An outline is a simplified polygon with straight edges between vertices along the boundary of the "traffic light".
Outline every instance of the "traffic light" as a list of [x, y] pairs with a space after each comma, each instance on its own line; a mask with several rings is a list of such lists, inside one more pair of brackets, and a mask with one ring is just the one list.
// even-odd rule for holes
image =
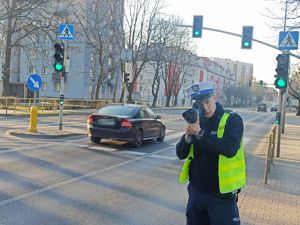
[[60, 105], [63, 105], [64, 103], [64, 95], [60, 95], [60, 100], [59, 101]]
[[263, 86], [263, 80], [260, 80], [259, 83], [260, 86]]
[[124, 73], [124, 82], [127, 86], [129, 83], [129, 78], [130, 74], [125, 72]]
[[55, 52], [54, 56], [53, 54], [54, 60], [55, 60], [53, 65], [55, 70], [55, 71], [60, 72], [62, 72], [64, 68], [63, 61], [64, 63], [64, 44], [60, 43], [56, 43], [54, 46]]
[[289, 70], [289, 55], [287, 54], [278, 54], [278, 55], [276, 58], [277, 62], [277, 66], [275, 70], [276, 72], [276, 76], [275, 74], [276, 79], [274, 83], [274, 84], [276, 87], [276, 88], [285, 90], [287, 87], [288, 78]]
[[243, 26], [242, 35], [242, 39], [241, 48], [244, 49], [251, 49], [252, 47], [253, 30], [253, 26]]
[[280, 124], [281, 117], [281, 113], [279, 112], [277, 112], [276, 115], [275, 123], [278, 125]]
[[202, 32], [203, 20], [203, 16], [194, 16], [193, 19], [193, 30], [192, 37], [195, 38], [201, 38], [202, 36]]

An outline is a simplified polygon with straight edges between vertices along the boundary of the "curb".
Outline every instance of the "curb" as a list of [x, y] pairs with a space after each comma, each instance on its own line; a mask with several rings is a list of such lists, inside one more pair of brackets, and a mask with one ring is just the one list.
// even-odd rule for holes
[[[24, 138], [32, 138], [49, 139], [66, 138], [64, 137], [78, 136], [82, 135], [83, 136], [87, 136], [87, 133], [81, 131], [78, 132], [70, 130], [58, 131], [57, 129], [55, 130], [50, 130], [49, 128], [46, 130], [38, 129], [40, 130], [36, 133], [34, 132], [29, 132], [25, 130], [7, 130], [6, 133], [8, 135]], [[42, 130], [42, 132], [40, 131], [41, 130]]]

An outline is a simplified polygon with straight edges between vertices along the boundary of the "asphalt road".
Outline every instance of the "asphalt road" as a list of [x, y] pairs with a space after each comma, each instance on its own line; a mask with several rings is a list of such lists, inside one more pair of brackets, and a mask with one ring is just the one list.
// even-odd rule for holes
[[[29, 121], [27, 117], [2, 119], [0, 121], [0, 225], [48, 225], [74, 225], [78, 224], [91, 225], [154, 225], [180, 225], [185, 224], [185, 208], [187, 197], [186, 186], [177, 184], [177, 178], [182, 162], [175, 157], [175, 145], [182, 134], [185, 124], [180, 115], [182, 110], [173, 111], [157, 110], [167, 125], [167, 133], [165, 142], [148, 141], [139, 149], [131, 148], [127, 143], [106, 140], [99, 144], [91, 143], [86, 135], [57, 139], [20, 138], [4, 134], [9, 129], [27, 129]], [[247, 155], [254, 151], [259, 145], [262, 139], [270, 130], [275, 117], [275, 113], [259, 113], [251, 111], [239, 111], [244, 121], [244, 142]], [[86, 116], [82, 115], [64, 116], [64, 127], [73, 127], [77, 129], [86, 130]], [[39, 127], [57, 126], [58, 117], [39, 117]]]

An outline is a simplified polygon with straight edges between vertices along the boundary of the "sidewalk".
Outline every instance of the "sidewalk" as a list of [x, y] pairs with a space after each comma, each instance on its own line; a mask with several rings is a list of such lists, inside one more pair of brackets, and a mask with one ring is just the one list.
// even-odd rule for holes
[[[247, 163], [248, 181], [246, 186], [242, 191], [239, 197], [239, 204], [241, 220], [243, 225], [296, 225], [300, 225], [300, 126], [287, 124], [285, 127], [285, 133], [282, 135], [280, 157], [278, 158], [274, 157], [274, 162], [271, 166], [267, 184], [264, 184], [264, 172], [267, 147], [265, 142], [264, 151], [258, 151], [247, 155]], [[300, 121], [300, 117], [293, 118]], [[276, 147], [275, 149], [275, 156], [276, 154]]]

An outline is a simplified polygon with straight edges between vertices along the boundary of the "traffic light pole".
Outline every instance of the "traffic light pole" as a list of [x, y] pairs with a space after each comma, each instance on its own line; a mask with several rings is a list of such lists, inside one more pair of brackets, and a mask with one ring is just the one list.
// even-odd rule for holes
[[[64, 41], [64, 59], [63, 63], [64, 67], [63, 71], [60, 74], [60, 104], [59, 119], [59, 130], [62, 130], [63, 121], [63, 117], [64, 99], [64, 81], [66, 74], [65, 74], [67, 58], [67, 41]], [[63, 104], [61, 104], [61, 99], [63, 99]]]
[[[238, 37], [242, 37], [242, 35], [240, 34], [235, 33], [223, 30], [213, 28], [203, 27], [202, 28], [203, 30], [207, 30], [215, 32], [222, 33]], [[278, 47], [263, 41], [253, 38], [252, 41], [255, 42], [259, 43], [266, 46], [270, 47], [274, 49], [279, 50]], [[189, 25], [177, 24], [176, 26], [180, 27], [189, 28], [193, 28], [193, 25]], [[289, 53], [289, 55], [294, 57], [295, 58], [300, 59], [300, 55], [296, 55], [292, 53]]]
[[279, 111], [281, 115], [281, 116], [278, 126], [277, 136], [276, 157], [280, 157], [280, 152], [281, 138], [282, 128], [283, 114], [282, 116], [283, 110], [283, 94], [284, 94], [282, 90], [280, 90], [279, 101]]
[[287, 88], [283, 96], [283, 109], [282, 118], [283, 116], [282, 121], [282, 131], [281, 129], [282, 134], [284, 134], [285, 128], [285, 122], [286, 106], [286, 102], [288, 90], [287, 91], [288, 87], [287, 85]]

